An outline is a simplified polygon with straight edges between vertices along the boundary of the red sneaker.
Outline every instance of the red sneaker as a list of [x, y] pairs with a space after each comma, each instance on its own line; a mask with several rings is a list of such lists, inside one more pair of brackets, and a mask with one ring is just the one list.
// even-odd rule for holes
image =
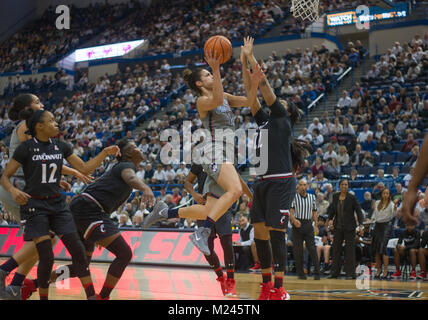
[[410, 274], [410, 279], [412, 280], [416, 280], [417, 277], [416, 272], [415, 270], [412, 270]]
[[261, 270], [261, 268], [259, 262], [256, 262], [253, 267], [249, 269], [251, 272], [256, 272]]
[[23, 283], [21, 287], [21, 299], [23, 300], [27, 300], [32, 294], [32, 293], [37, 291], [37, 289], [34, 283], [34, 281], [29, 279], [25, 278]]
[[417, 278], [422, 280], [426, 280], [427, 276], [426, 271], [421, 271], [417, 276]]
[[225, 296], [227, 293], [227, 286], [226, 282], [227, 278], [226, 274], [223, 273], [223, 276], [216, 279], [220, 284], [222, 291], [223, 295]]
[[235, 284], [235, 279], [229, 278], [227, 278], [226, 283], [226, 290], [227, 292], [225, 296], [230, 297], [237, 297], [236, 289]]
[[262, 283], [260, 284], [261, 290], [260, 295], [258, 299], [259, 300], [269, 300], [269, 299], [271, 292], [272, 287], [273, 289], [273, 284], [271, 281], [266, 283]]
[[395, 270], [397, 271], [390, 276], [393, 278], [400, 278], [401, 276], [401, 271], [399, 270]]
[[285, 291], [283, 287], [282, 287], [278, 289], [276, 288], [272, 288], [270, 291], [270, 296], [269, 300], [290, 300], [290, 295]]

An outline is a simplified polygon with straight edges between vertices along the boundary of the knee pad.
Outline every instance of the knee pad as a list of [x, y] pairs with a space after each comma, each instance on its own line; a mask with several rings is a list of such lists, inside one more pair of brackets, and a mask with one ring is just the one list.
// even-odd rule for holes
[[272, 249], [274, 265], [274, 271], [277, 272], [284, 272], [285, 270], [286, 250], [285, 236], [285, 232], [272, 230], [270, 232], [270, 238]]
[[229, 235], [224, 235], [220, 236], [220, 241], [223, 249], [224, 255], [224, 261], [226, 269], [227, 270], [234, 270], [235, 268], [235, 259], [232, 240], [232, 236], [231, 234]]
[[128, 265], [132, 258], [133, 254], [131, 249], [122, 236], [117, 237], [110, 245], [105, 248], [116, 255], [116, 259], [111, 263], [108, 273], [116, 278], [120, 278], [127, 265]]
[[260, 262], [261, 269], [264, 269], [271, 268], [272, 262], [272, 253], [271, 248], [269, 242], [269, 240], [266, 240], [254, 239], [256, 246], [257, 254], [259, 258]]
[[38, 284], [40, 288], [49, 288], [49, 283], [51, 272], [53, 267], [54, 259], [51, 242], [50, 239], [39, 242], [36, 245], [39, 257], [39, 262], [38, 266], [37, 271]]
[[84, 246], [77, 233], [72, 233], [64, 235], [61, 239], [65, 246], [69, 252], [72, 258], [73, 265], [73, 269], [76, 275], [80, 278], [85, 277], [90, 275], [87, 258], [86, 259], [86, 254]]

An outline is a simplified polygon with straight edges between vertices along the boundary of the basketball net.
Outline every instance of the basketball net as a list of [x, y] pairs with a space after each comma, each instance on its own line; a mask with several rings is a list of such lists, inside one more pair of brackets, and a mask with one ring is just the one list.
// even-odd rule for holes
[[291, 0], [292, 2], [291, 11], [294, 17], [297, 18], [304, 20], [314, 21], [318, 20], [319, 14], [319, 0]]

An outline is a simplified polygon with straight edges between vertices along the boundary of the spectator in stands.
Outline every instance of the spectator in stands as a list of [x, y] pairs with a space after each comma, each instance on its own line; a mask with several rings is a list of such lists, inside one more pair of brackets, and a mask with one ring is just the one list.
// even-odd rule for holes
[[405, 187], [407, 188], [411, 179], [413, 176], [415, 171], [415, 167], [410, 167], [409, 173], [404, 176], [403, 181]]
[[330, 252], [332, 241], [331, 232], [328, 230], [326, 224], [325, 226], [326, 218], [320, 214], [318, 217], [318, 232], [317, 236], [321, 238], [321, 242], [318, 242], [316, 248], [319, 262], [321, 266], [321, 257], [324, 256], [324, 264], [320, 272], [321, 274], [325, 274], [326, 271], [330, 270]]
[[392, 195], [392, 199], [393, 201], [397, 199], [400, 201], [402, 200], [404, 192], [408, 190], [404, 188], [403, 188], [402, 184], [397, 182], [396, 184], [395, 182], [395, 188], [396, 192]]
[[298, 138], [299, 140], [303, 140], [306, 141], [310, 143], [312, 140], [312, 135], [309, 133], [307, 128], [303, 128], [301, 136], [300, 134]]
[[369, 151], [365, 151], [367, 152], [364, 152], [364, 157], [361, 163], [361, 166], [372, 167], [374, 166], [375, 162], [375, 161], [372, 155]]
[[339, 153], [337, 157], [337, 159], [339, 163], [339, 165], [343, 167], [343, 166], [347, 166], [349, 163], [349, 154], [348, 154], [346, 146], [342, 145], [339, 148]]
[[370, 129], [369, 131], [369, 125], [367, 124], [365, 124], [363, 128], [363, 131], [359, 133], [357, 140], [360, 144], [361, 143], [365, 142], [368, 136], [371, 135], [372, 135], [373, 138], [373, 133]]
[[330, 203], [326, 200], [325, 199], [324, 195], [322, 192], [318, 192], [318, 193], [316, 196], [316, 203], [319, 215], [320, 216], [324, 216], [326, 213], [327, 215], [327, 211], [329, 204]]
[[388, 272], [389, 258], [387, 252], [387, 244], [389, 239], [392, 226], [392, 219], [396, 216], [398, 200], [392, 201], [389, 189], [385, 188], [382, 191], [380, 200], [377, 200], [374, 205], [374, 209], [372, 219], [375, 223], [372, 246], [375, 256], [377, 273], [374, 278], [379, 278], [382, 272], [381, 267], [383, 261], [383, 271], [382, 278], [385, 279], [388, 277]]
[[418, 146], [418, 142], [414, 139], [414, 137], [412, 133], [409, 133], [407, 137], [407, 139], [401, 150], [403, 152], [410, 152], [414, 146]]
[[377, 148], [377, 144], [375, 140], [373, 140], [373, 136], [372, 134], [368, 134], [366, 139], [362, 144], [362, 150], [364, 151], [368, 151], [371, 153], [373, 153], [376, 149]]
[[353, 154], [351, 158], [351, 165], [354, 166], [359, 166], [361, 165], [364, 158], [364, 154], [362, 151], [362, 149], [361, 144], [357, 144], [355, 148], [355, 152]]
[[388, 138], [386, 134], [382, 134], [380, 138], [380, 140], [377, 144], [376, 150], [378, 154], [379, 154], [383, 152], [388, 152], [392, 150], [392, 145], [390, 141], [388, 141]]
[[320, 130], [318, 128], [314, 128], [312, 132], [312, 145], [313, 143], [314, 147], [318, 147], [322, 145], [324, 143], [324, 139], [323, 135], [320, 134]]
[[344, 117], [343, 120], [343, 130], [342, 135], [349, 136], [355, 136], [355, 131], [348, 118], [346, 117]]
[[8, 224], [8, 222], [4, 219], [3, 215], [5, 214], [1, 212], [0, 213], [0, 226], [7, 226]]
[[130, 220], [129, 222], [129, 217], [126, 212], [122, 212], [119, 217], [119, 223], [118, 227], [120, 228], [124, 228], [132, 226], [132, 222]]
[[313, 176], [316, 176], [320, 171], [324, 172], [325, 170], [325, 168], [320, 157], [316, 157], [314, 165], [312, 167], [312, 172]]
[[323, 124], [320, 123], [318, 118], [316, 116], [313, 120], [313, 121], [310, 125], [308, 129], [309, 132], [313, 132], [313, 131], [315, 128], [319, 130], [320, 133], [323, 128]]
[[173, 190], [172, 201], [176, 204], [174, 205], [178, 205], [181, 199], [181, 195], [179, 194], [179, 190], [178, 188], [174, 188]]
[[143, 219], [143, 221], [145, 217], [150, 213], [147, 209], [146, 207], [146, 203], [143, 201], [141, 201], [139, 207], [140, 208], [136, 211], [134, 216], [137, 215], [142, 215]]
[[339, 178], [340, 176], [341, 168], [337, 159], [338, 158], [332, 158], [328, 160], [325, 172], [326, 177], [331, 180], [335, 180]]
[[411, 154], [410, 154], [408, 159], [406, 161], [405, 166], [406, 166], [410, 167], [415, 166], [417, 160], [419, 156], [419, 145], [415, 145], [411, 150]]
[[382, 192], [385, 188], [385, 186], [384, 182], [380, 181], [374, 187], [372, 191], [372, 199], [376, 201], [379, 200], [380, 200]]
[[412, 270], [410, 274], [410, 279], [416, 280], [416, 271], [417, 255], [419, 247], [420, 241], [420, 233], [416, 230], [414, 225], [410, 224], [406, 224], [406, 229], [403, 231], [401, 233], [398, 240], [397, 246], [394, 252], [394, 259], [396, 270], [397, 271], [390, 276], [393, 278], [397, 278], [401, 277], [400, 264], [401, 258], [406, 255], [408, 255], [410, 259]]
[[162, 165], [160, 164], [158, 164], [157, 169], [154, 173], [152, 179], [152, 183], [155, 184], [160, 184], [164, 183], [167, 179], [165, 175], [165, 172]]
[[371, 192], [367, 191], [364, 194], [364, 199], [362, 203], [361, 204], [361, 208], [364, 212], [364, 215], [366, 219], [371, 219], [373, 211], [373, 204]]
[[371, 275], [371, 266], [373, 258], [372, 257], [372, 243], [373, 239], [371, 227], [370, 222], [363, 222], [364, 227], [357, 235], [356, 244], [357, 242], [356, 251], [357, 260], [359, 264], [365, 264], [368, 268]]
[[132, 218], [132, 226], [135, 228], [142, 228], [143, 224], [143, 214], [141, 213], [136, 213]]
[[333, 149], [333, 145], [330, 143], [327, 148], [327, 152], [325, 152], [323, 157], [323, 161], [325, 161], [325, 162], [333, 158], [336, 159], [337, 159], [337, 154]]
[[345, 89], [342, 93], [342, 97], [339, 100], [337, 106], [338, 108], [347, 110], [350, 107], [352, 99], [348, 96], [348, 93]]

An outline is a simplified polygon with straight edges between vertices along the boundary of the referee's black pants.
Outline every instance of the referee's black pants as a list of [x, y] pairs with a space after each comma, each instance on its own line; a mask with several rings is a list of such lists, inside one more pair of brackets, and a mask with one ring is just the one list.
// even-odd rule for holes
[[340, 265], [343, 241], [345, 240], [344, 261], [344, 266], [345, 272], [347, 277], [355, 276], [355, 264], [356, 256], [355, 258], [356, 236], [356, 232], [353, 230], [350, 231], [348, 230], [334, 228], [334, 235], [332, 247], [332, 259], [331, 276], [339, 277], [340, 269]]
[[301, 225], [298, 229], [293, 225], [292, 231], [293, 253], [295, 261], [297, 275], [304, 275], [303, 262], [304, 258], [303, 257], [304, 252], [303, 247], [303, 241], [305, 241], [307, 250], [312, 261], [314, 265], [314, 274], [320, 274], [319, 262], [315, 246], [314, 231], [312, 224], [312, 220], [306, 220], [296, 219], [300, 221]]

